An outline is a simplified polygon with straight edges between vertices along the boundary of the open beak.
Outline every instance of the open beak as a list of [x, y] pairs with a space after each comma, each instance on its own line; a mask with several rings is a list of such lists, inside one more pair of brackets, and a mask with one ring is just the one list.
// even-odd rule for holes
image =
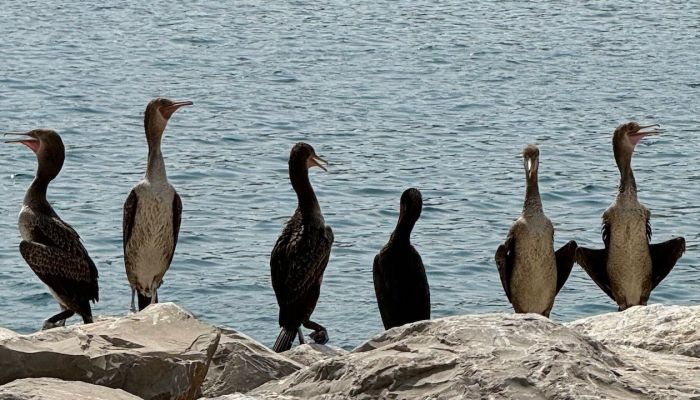
[[25, 145], [31, 149], [35, 153], [37, 153], [40, 146], [40, 141], [36, 138], [35, 138], [31, 132], [22, 133], [20, 132], [8, 132], [3, 134], [3, 136], [10, 135], [14, 135], [23, 136], [26, 138], [11, 140], [6, 140], [5, 143], [20, 143]]
[[308, 165], [309, 168], [316, 166], [327, 172], [327, 168], [328, 162], [322, 158], [314, 154], [309, 158]]
[[[636, 132], [633, 132], [628, 135], [631, 141], [635, 146], [643, 138], [647, 136], [657, 135], [663, 132], [659, 124], [651, 124], [653, 125], [644, 126], [640, 127]], [[643, 130], [650, 128], [654, 128], [646, 131]]]
[[183, 106], [189, 106], [193, 105], [193, 102], [189, 101], [178, 101], [169, 106], [161, 107], [160, 110], [159, 110], [161, 114], [165, 119], [169, 119], [173, 113]]

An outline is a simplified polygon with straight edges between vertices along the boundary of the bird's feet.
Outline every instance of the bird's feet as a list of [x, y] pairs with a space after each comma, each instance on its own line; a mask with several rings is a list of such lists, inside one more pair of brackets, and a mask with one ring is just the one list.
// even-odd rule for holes
[[321, 330], [317, 330], [311, 333], [309, 337], [317, 344], [321, 344], [322, 345], [326, 344], [329, 340], [328, 334], [325, 328]]
[[41, 329], [42, 331], [65, 326], [66, 319], [62, 320], [60, 320], [56, 322], [52, 322], [48, 320], [44, 321], [44, 322]]

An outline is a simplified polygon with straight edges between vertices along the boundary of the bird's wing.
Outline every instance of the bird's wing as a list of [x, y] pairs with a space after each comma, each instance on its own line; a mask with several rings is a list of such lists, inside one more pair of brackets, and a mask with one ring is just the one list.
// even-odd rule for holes
[[594, 282], [610, 297], [614, 300], [606, 268], [607, 260], [607, 249], [590, 249], [583, 247], [578, 247], [576, 250], [576, 262], [583, 267], [583, 268]]
[[40, 220], [34, 225], [31, 235], [33, 241], [21, 241], [20, 246], [20, 252], [27, 263], [40, 279], [58, 294], [73, 296], [77, 293], [85, 293], [88, 299], [95, 301], [99, 300], [98, 291], [98, 273], [97, 268], [80, 241], [79, 237], [71, 227], [57, 217], [34, 216]]
[[303, 297], [321, 280], [328, 262], [334, 237], [330, 227], [325, 227], [321, 229], [309, 228], [302, 225], [300, 219], [295, 221], [296, 215], [286, 226], [272, 253], [271, 262], [272, 283], [280, 305], [293, 303]]
[[510, 285], [509, 284], [512, 272], [515, 253], [515, 238], [510, 232], [504, 243], [499, 246], [495, 255], [495, 259], [499, 273], [500, 279], [505, 292], [510, 303], [511, 301]]
[[136, 191], [132, 189], [128, 196], [123, 208], [123, 247], [125, 252], [127, 245], [132, 235], [132, 229], [133, 231], [135, 217], [138, 204], [138, 198], [136, 194]]
[[572, 269], [575, 259], [577, 244], [574, 240], [570, 241], [555, 252], [557, 271], [557, 282], [556, 293], [558, 293], [564, 285], [568, 278]]
[[391, 302], [391, 287], [388, 283], [388, 280], [384, 277], [386, 271], [382, 267], [382, 252], [381, 252], [375, 256], [373, 264], [373, 281], [375, 289], [375, 294], [377, 298], [378, 306], [383, 324], [387, 328], [394, 325], [390, 313], [386, 313], [384, 305]]
[[667, 241], [656, 244], [650, 244], [649, 246], [652, 262], [652, 289], [656, 287], [668, 274], [685, 251], [685, 239], [682, 237], [678, 237]]
[[181, 222], [182, 208], [182, 204], [180, 196], [175, 191], [172, 207], [172, 218], [173, 240], [173, 246], [169, 256], [168, 266], [172, 261], [178, 240]]

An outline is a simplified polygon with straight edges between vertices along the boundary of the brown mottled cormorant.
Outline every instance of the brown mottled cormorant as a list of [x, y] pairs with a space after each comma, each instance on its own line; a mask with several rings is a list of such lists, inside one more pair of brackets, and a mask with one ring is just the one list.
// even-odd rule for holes
[[83, 245], [77, 232], [59, 217], [46, 199], [48, 184], [60, 173], [65, 157], [64, 145], [59, 135], [51, 130], [38, 129], [25, 133], [12, 133], [16, 135], [23, 135], [22, 139], [6, 141], [6, 143], [22, 143], [31, 149], [36, 155], [38, 163], [36, 175], [25, 195], [19, 217], [19, 228], [22, 239], [19, 248], [24, 259], [41, 281], [45, 283], [58, 302], [62, 311], [44, 322], [43, 330], [64, 325], [66, 319], [78, 313], [86, 324], [93, 322], [90, 301], [98, 302], [98, 271]]
[[308, 176], [309, 168], [316, 166], [326, 171], [325, 160], [316, 155], [313, 147], [305, 143], [298, 143], [292, 148], [289, 159], [289, 173], [292, 186], [298, 197], [298, 207], [285, 226], [272, 251], [270, 260], [272, 285], [280, 308], [279, 317], [280, 333], [273, 348], [277, 353], [290, 349], [297, 332], [300, 343], [304, 343], [300, 325], [315, 331], [309, 336], [317, 343], [325, 344], [329, 339], [325, 328], [309, 319], [315, 308], [319, 295], [324, 272], [328, 262], [334, 237], [330, 226], [326, 225], [318, 202]]
[[522, 214], [513, 224], [504, 243], [498, 247], [495, 258], [503, 288], [516, 313], [536, 313], [549, 317], [556, 296], [567, 280], [573, 266], [577, 246], [575, 241], [570, 241], [558, 250], [554, 252], [554, 227], [543, 211], [538, 185], [539, 149], [534, 145], [528, 145], [523, 151], [523, 156], [526, 179], [526, 192]]
[[400, 201], [400, 212], [397, 225], [388, 242], [374, 258], [373, 270], [374, 286], [381, 317], [384, 327], [388, 329], [417, 321], [430, 319], [430, 293], [429, 286], [421, 256], [412, 245], [410, 241], [410, 235], [415, 224], [420, 216], [422, 208], [422, 199], [420, 191], [414, 188], [410, 188], [403, 192]]
[[605, 247], [602, 251], [579, 247], [577, 251], [577, 261], [600, 288], [618, 304], [620, 311], [636, 305], [646, 305], [651, 292], [667, 275], [685, 251], [685, 240], [681, 236], [659, 244], [650, 244], [651, 236], [650, 211], [638, 201], [636, 184], [632, 170], [631, 161], [635, 146], [646, 136], [656, 134], [661, 130], [642, 131], [647, 128], [658, 127], [656, 124], [642, 127], [633, 122], [617, 126], [613, 136], [613, 149], [616, 162], [621, 175], [618, 193], [616, 198], [603, 214], [602, 236]]
[[139, 311], [152, 303], [158, 303], [157, 290], [162, 283], [163, 276], [169, 268], [172, 261], [178, 238], [181, 219], [182, 205], [180, 197], [173, 187], [168, 181], [161, 149], [161, 138], [171, 115], [181, 107], [194, 104], [189, 101], [174, 102], [164, 98], [156, 98], [147, 105], [144, 117], [144, 125], [148, 146], [148, 162], [144, 179], [132, 189], [124, 205], [123, 216], [123, 246], [126, 272], [132, 291], [131, 311], [135, 311], [134, 295], [138, 294]]

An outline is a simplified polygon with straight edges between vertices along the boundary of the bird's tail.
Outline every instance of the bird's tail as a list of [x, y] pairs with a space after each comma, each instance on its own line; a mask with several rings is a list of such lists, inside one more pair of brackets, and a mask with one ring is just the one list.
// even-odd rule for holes
[[297, 334], [298, 329], [291, 329], [282, 327], [274, 345], [273, 350], [278, 353], [291, 349], [294, 340]]
[[138, 292], [137, 293], [138, 301], [138, 305], [139, 311], [143, 310], [145, 308], [152, 303], [152, 299], [153, 298], [145, 296]]

